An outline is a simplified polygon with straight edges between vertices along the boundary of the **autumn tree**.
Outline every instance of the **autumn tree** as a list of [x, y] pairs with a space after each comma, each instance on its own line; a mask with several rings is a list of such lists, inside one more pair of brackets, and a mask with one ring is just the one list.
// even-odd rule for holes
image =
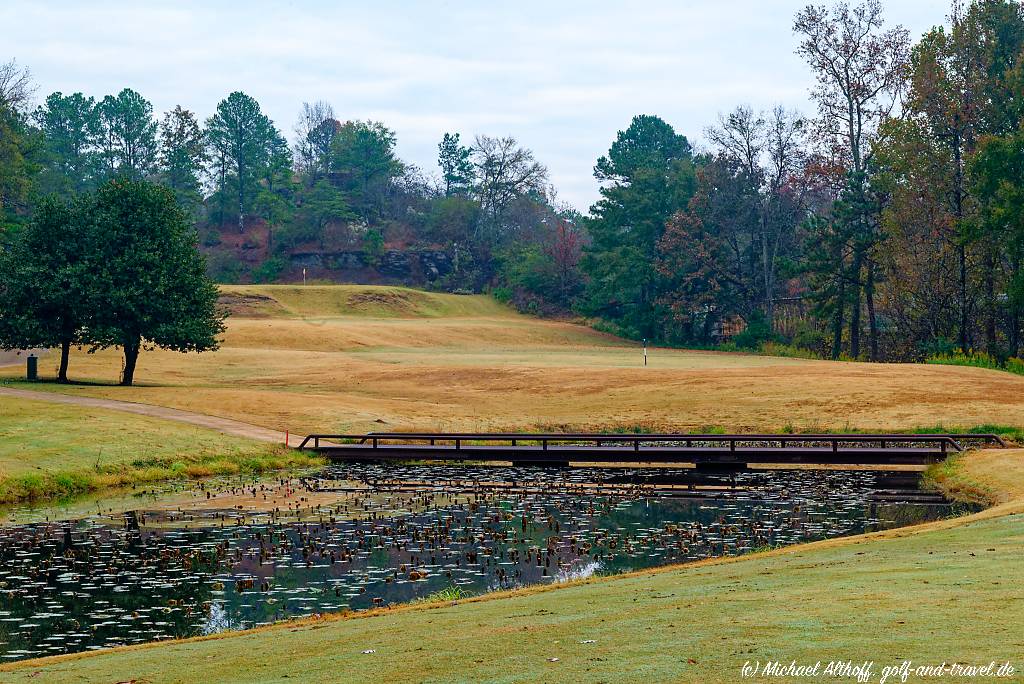
[[[885, 30], [880, 0], [868, 0], [853, 7], [842, 1], [831, 8], [809, 5], [795, 16], [794, 31], [801, 37], [797, 52], [812, 68], [817, 83], [811, 95], [818, 105], [819, 115], [815, 122], [815, 132], [825, 154], [846, 170], [846, 194], [851, 197], [865, 197], [869, 192], [873, 146], [880, 143], [883, 123], [897, 112], [904, 86], [910, 36], [901, 26]], [[843, 291], [849, 302], [838, 302], [833, 306], [840, 330], [847, 303], [850, 311], [850, 350], [853, 357], [860, 355], [861, 315], [865, 292], [869, 300], [874, 294], [866, 285], [873, 268], [874, 249], [881, 237], [873, 230], [879, 223], [878, 218], [847, 212], [841, 218], [847, 225], [829, 230], [830, 236], [847, 234], [844, 244], [850, 247], [850, 262], [847, 268], [849, 288]], [[857, 201], [856, 206], [866, 209], [872, 203]], [[868, 322], [871, 330], [878, 330], [874, 320]], [[868, 301], [868, 310], [875, 311], [874, 302]], [[872, 349], [877, 348], [877, 340], [872, 337]]]
[[513, 137], [496, 138], [484, 135], [478, 135], [472, 147], [471, 159], [475, 170], [476, 182], [473, 192], [481, 208], [481, 219], [477, 225], [477, 240], [499, 240], [510, 230], [509, 210], [517, 200], [527, 196], [539, 197], [545, 191], [548, 179], [548, 169], [535, 159], [532, 151], [519, 145]]

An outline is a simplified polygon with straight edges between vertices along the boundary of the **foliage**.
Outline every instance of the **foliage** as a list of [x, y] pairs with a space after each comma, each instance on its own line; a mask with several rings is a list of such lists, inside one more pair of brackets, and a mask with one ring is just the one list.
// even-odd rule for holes
[[590, 280], [583, 307], [588, 314], [609, 319], [636, 337], [660, 338], [656, 303], [662, 290], [662, 279], [655, 266], [658, 242], [663, 236], [668, 218], [687, 205], [694, 192], [696, 181], [691, 148], [685, 136], [676, 133], [668, 123], [655, 116], [635, 116], [627, 129], [619, 132], [607, 155], [600, 158], [595, 167], [594, 176], [604, 183], [600, 191], [602, 197], [591, 209], [591, 218], [586, 225], [592, 241], [584, 253], [582, 267]]
[[179, 105], [172, 110], [166, 113], [160, 125], [160, 151], [161, 179], [175, 194], [181, 204], [193, 211], [197, 209], [202, 199], [201, 190], [201, 177], [208, 159], [205, 147], [205, 139], [195, 115]]
[[68, 357], [71, 345], [90, 344], [95, 341], [92, 330], [99, 302], [95, 294], [102, 274], [93, 255], [96, 241], [90, 234], [91, 207], [82, 199], [68, 205], [53, 199], [46, 199], [37, 208], [32, 221], [16, 237], [9, 249], [0, 250], [0, 273], [5, 274], [0, 284], [0, 348], [7, 349], [43, 347], [60, 347], [61, 353], [58, 382], [67, 382]]
[[363, 237], [362, 250], [364, 260], [369, 266], [378, 266], [385, 252], [384, 239], [382, 233], [376, 229], [369, 229]]
[[254, 283], [270, 283], [276, 281], [287, 267], [288, 263], [285, 259], [279, 256], [273, 256], [266, 259], [252, 271], [252, 278]]
[[93, 268], [102, 269], [92, 294], [96, 306], [90, 324], [90, 341], [97, 346], [117, 345], [123, 348], [125, 356], [122, 384], [131, 386], [138, 355], [143, 343], [180, 352], [212, 350], [218, 347], [217, 336], [224, 330], [222, 313], [216, 307], [218, 293], [215, 285], [205, 276], [205, 262], [196, 249], [196, 236], [170, 190], [145, 181], [115, 179], [98, 189], [90, 228]]
[[1009, 358], [1004, 363], [984, 352], [971, 350], [964, 351], [957, 349], [951, 353], [930, 355], [925, 361], [930, 364], [965, 366], [1007, 371], [1015, 374], [1024, 375], [1024, 360], [1014, 357]]
[[467, 192], [471, 186], [473, 179], [472, 149], [460, 145], [460, 134], [445, 133], [442, 140], [438, 146], [438, 164], [442, 172], [443, 193], [446, 197]]
[[275, 151], [283, 145], [283, 139], [269, 118], [262, 112], [258, 103], [251, 97], [237, 90], [219, 103], [214, 114], [206, 121], [206, 135], [211, 157], [216, 167], [221, 205], [221, 222], [225, 217], [226, 211], [224, 205], [229, 175], [233, 176], [234, 190], [237, 201], [235, 208], [239, 231], [244, 233], [244, 223], [246, 215], [252, 212], [257, 192], [257, 183], [267, 175]]

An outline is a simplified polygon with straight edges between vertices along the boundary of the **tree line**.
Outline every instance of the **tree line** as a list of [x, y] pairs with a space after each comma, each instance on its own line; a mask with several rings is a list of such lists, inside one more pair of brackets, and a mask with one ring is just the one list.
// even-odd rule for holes
[[[831, 357], [908, 360], [955, 350], [981, 349], [999, 359], [1019, 355], [1024, 286], [1022, 270], [1024, 175], [1024, 8], [1014, 0], [976, 0], [952, 5], [948, 20], [914, 41], [903, 27], [887, 27], [880, 0], [806, 7], [793, 18], [794, 49], [812, 69], [814, 114], [806, 115], [778, 106], [763, 112], [739, 105], [707, 130], [698, 147], [658, 115], [637, 115], [593, 167], [601, 197], [584, 216], [559, 202], [544, 165], [511, 137], [440, 135], [436, 170], [423, 170], [398, 158], [395, 133], [381, 122], [342, 119], [328, 102], [303, 103], [290, 142], [254, 99], [240, 91], [227, 95], [205, 121], [179, 106], [157, 118], [145, 97], [129, 89], [97, 100], [81, 93], [49, 95], [36, 107], [27, 72], [12, 62], [0, 69], [0, 214], [8, 241], [28, 224], [46, 196], [69, 198], [93, 192], [114, 177], [157, 183], [171, 192], [209, 254], [209, 272], [219, 280], [272, 281], [286, 276], [294, 251], [361, 249], [369, 262], [384, 249], [441, 248], [452, 255], [453, 269], [431, 284], [447, 290], [489, 290], [529, 311], [575, 313], [619, 334], [675, 344], [711, 346], [730, 336], [750, 346], [777, 339]], [[234, 232], [266, 256], [251, 269], [217, 246]]]

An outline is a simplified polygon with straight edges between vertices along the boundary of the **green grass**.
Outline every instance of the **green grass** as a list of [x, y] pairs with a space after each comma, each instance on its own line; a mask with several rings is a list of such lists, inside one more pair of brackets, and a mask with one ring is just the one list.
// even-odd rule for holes
[[0, 397], [0, 503], [65, 497], [109, 487], [132, 485], [177, 478], [232, 474], [241, 472], [256, 473], [279, 468], [307, 465], [312, 461], [308, 456], [273, 445], [221, 434], [214, 431], [155, 418], [99, 409], [4, 397]]
[[1024, 359], [1016, 358], [1010, 358], [1003, 362], [986, 353], [973, 351], [965, 352], [958, 350], [952, 353], [932, 355], [926, 359], [926, 364], [949, 365], [975, 367], [1008, 372], [1019, 375], [1024, 375]]

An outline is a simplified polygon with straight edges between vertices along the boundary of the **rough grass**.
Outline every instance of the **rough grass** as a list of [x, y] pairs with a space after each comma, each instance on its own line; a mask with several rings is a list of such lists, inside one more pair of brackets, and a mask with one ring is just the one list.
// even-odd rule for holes
[[[891, 431], [941, 423], [951, 429], [988, 423], [1024, 426], [1024, 377], [972, 367], [852, 363], [699, 351], [651, 349], [646, 369], [639, 346], [583, 326], [522, 316], [483, 296], [440, 295], [401, 288], [357, 286], [235, 286], [224, 289], [232, 298], [249, 297], [230, 320], [221, 351], [201, 355], [154, 351], [141, 355], [137, 388], [115, 387], [121, 364], [117, 350], [72, 354], [71, 377], [89, 383], [77, 386], [35, 385], [39, 389], [142, 402], [201, 412], [291, 432], [384, 430], [522, 430], [553, 426], [563, 429], [693, 431], [712, 425], [728, 431], [829, 430]], [[50, 374], [57, 358], [51, 354], [43, 363], [43, 374]], [[0, 375], [21, 376], [21, 367], [0, 368]]]
[[879, 681], [883, 668], [909, 660], [918, 665], [957, 662], [973, 664], [1010, 661], [1021, 673], [1024, 633], [1020, 588], [1024, 580], [1020, 549], [1024, 541], [1024, 501], [1020, 498], [1024, 456], [1021, 451], [998, 451], [964, 457], [949, 466], [949, 480], [987, 481], [1004, 504], [976, 515], [858, 537], [833, 540], [730, 559], [583, 582], [554, 589], [546, 587], [465, 600], [421, 604], [366, 614], [300, 621], [254, 631], [0, 666], [5, 682], [86, 682], [143, 681], [155, 684], [202, 681], [208, 683], [281, 682], [303, 676], [319, 682], [477, 681], [498, 682], [660, 682], [665, 681], [738, 682], [743, 663], [771, 659], [804, 663], [833, 660], [874, 661], [873, 681]]
[[223, 435], [214, 431], [155, 418], [99, 409], [4, 397], [0, 397], [0, 503], [63, 497], [110, 487], [147, 483], [166, 479], [264, 471], [272, 469], [310, 464], [311, 460], [307, 455], [259, 442]]
[[387, 318], [508, 316], [511, 312], [508, 308], [489, 297], [459, 295], [429, 292], [404, 287], [348, 285], [320, 285], [306, 286], [284, 285], [221, 285], [222, 293], [228, 297], [235, 296], [259, 298], [263, 303], [254, 307], [256, 313], [273, 316], [316, 317], [350, 316]]

